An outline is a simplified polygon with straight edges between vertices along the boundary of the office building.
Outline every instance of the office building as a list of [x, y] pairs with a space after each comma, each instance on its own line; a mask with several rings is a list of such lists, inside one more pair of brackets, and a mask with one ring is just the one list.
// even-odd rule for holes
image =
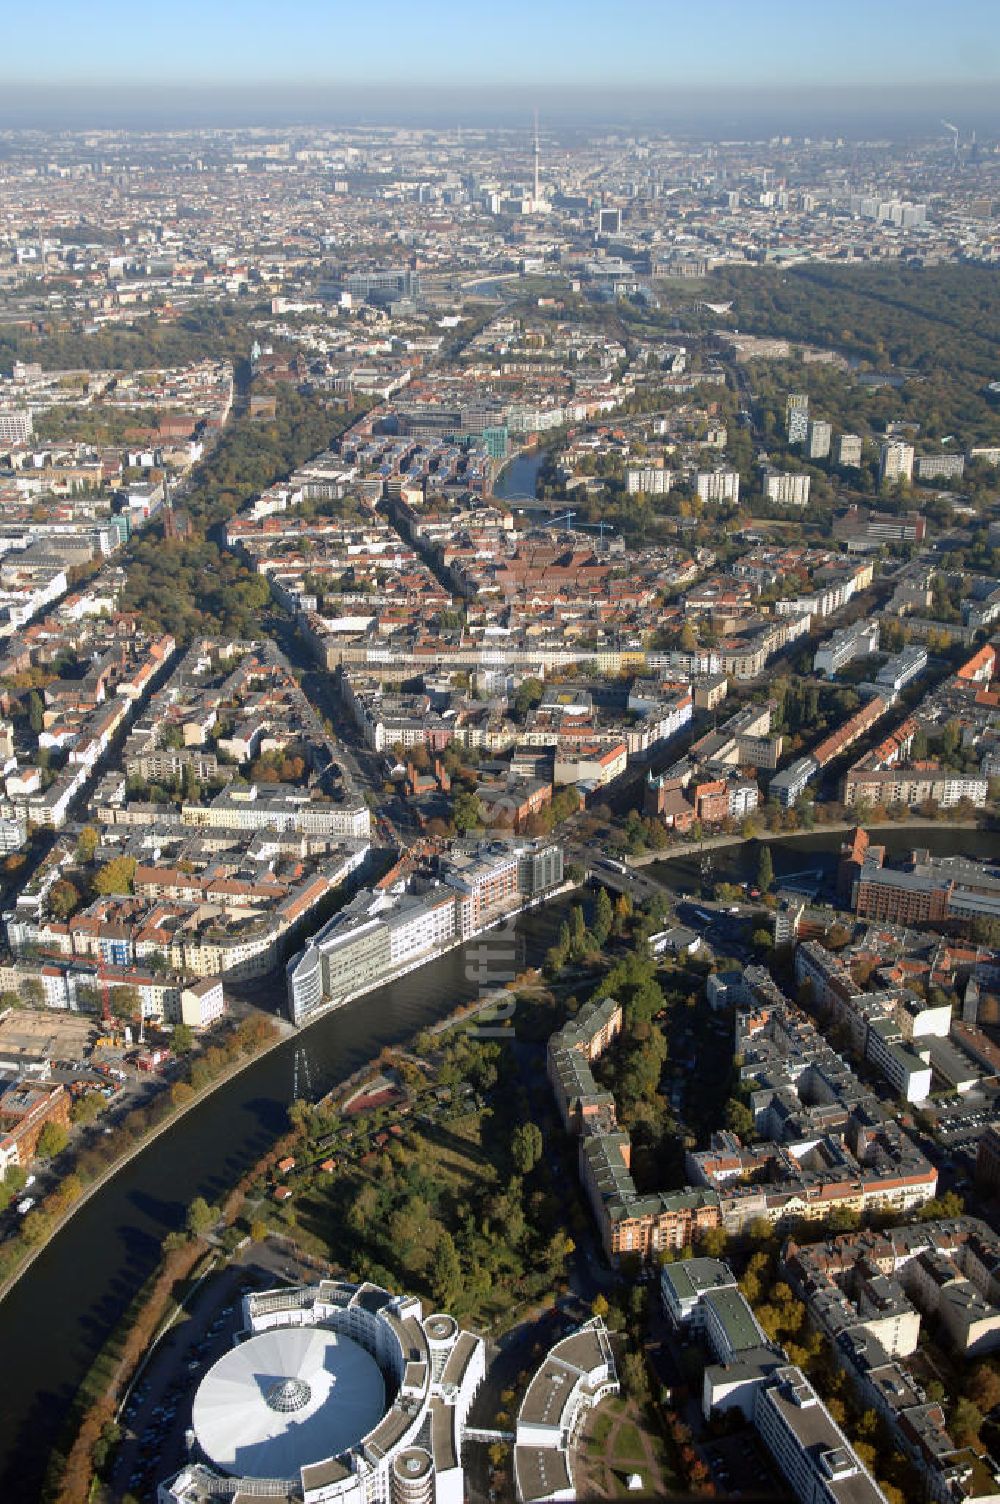
[[870, 656], [878, 650], [879, 640], [879, 623], [877, 619], [867, 620], [863, 619], [847, 627], [839, 629], [815, 650], [813, 664], [814, 672], [822, 672], [833, 678], [841, 668], [856, 659]]
[[812, 778], [819, 772], [819, 765], [813, 757], [807, 755], [796, 760], [771, 780], [769, 787], [769, 797], [776, 800], [783, 809], [793, 807]]
[[916, 458], [914, 467], [916, 478], [922, 481], [942, 479], [959, 479], [964, 475], [965, 457], [962, 453], [953, 454], [925, 455]]
[[575, 1462], [578, 1439], [588, 1412], [604, 1399], [621, 1392], [608, 1331], [600, 1318], [593, 1318], [554, 1345], [531, 1378], [517, 1415], [514, 1457], [515, 1492], [519, 1504], [549, 1504], [578, 1497]]
[[288, 1005], [292, 1021], [300, 1025], [318, 1011], [335, 1007], [417, 967], [558, 886], [563, 881], [563, 852], [558, 843], [489, 841], [470, 851], [454, 851], [440, 862], [437, 875], [416, 877], [391, 889], [363, 890], [310, 938], [304, 950], [293, 956], [285, 968]]
[[771, 1380], [755, 1386], [753, 1416], [757, 1430], [800, 1504], [886, 1504], [885, 1496], [801, 1370], [790, 1365], [778, 1370]]
[[671, 470], [653, 466], [646, 466], [635, 468], [629, 468], [626, 473], [627, 494], [633, 495], [638, 494], [661, 495], [670, 493], [675, 476]]
[[199, 1504], [208, 1497], [246, 1498], [267, 1495], [314, 1504], [461, 1504], [465, 1489], [461, 1450], [468, 1413], [486, 1371], [483, 1339], [461, 1329], [449, 1314], [424, 1314], [420, 1300], [366, 1283], [356, 1285], [325, 1278], [316, 1285], [255, 1291], [243, 1297], [243, 1329], [237, 1341], [202, 1377], [193, 1399], [191, 1428], [196, 1442], [191, 1461], [158, 1488], [161, 1504]]

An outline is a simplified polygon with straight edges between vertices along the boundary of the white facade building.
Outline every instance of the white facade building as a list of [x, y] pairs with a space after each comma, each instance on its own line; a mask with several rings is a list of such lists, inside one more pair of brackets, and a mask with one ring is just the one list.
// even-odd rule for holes
[[713, 503], [726, 502], [737, 503], [739, 499], [740, 478], [738, 472], [734, 470], [719, 469], [712, 471], [699, 471], [696, 476], [696, 493], [703, 502]]
[[783, 472], [766, 470], [763, 477], [763, 489], [765, 498], [773, 504], [804, 507], [808, 504], [811, 482], [811, 478], [807, 473]]
[[207, 1496], [242, 1497], [264, 1494], [299, 1499], [305, 1504], [463, 1504], [462, 1444], [468, 1412], [485, 1374], [484, 1342], [444, 1313], [424, 1315], [418, 1298], [391, 1294], [375, 1285], [323, 1280], [316, 1285], [255, 1292], [243, 1297], [243, 1338], [205, 1375], [194, 1397], [192, 1423], [200, 1456], [158, 1487], [158, 1504], [200, 1504]]
[[891, 485], [901, 480], [911, 482], [913, 477], [914, 447], [901, 440], [893, 439], [882, 444], [880, 452], [879, 479], [880, 484]]

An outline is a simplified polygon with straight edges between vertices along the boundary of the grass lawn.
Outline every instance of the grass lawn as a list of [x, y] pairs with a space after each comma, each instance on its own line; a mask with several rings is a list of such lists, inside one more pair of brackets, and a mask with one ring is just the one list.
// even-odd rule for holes
[[637, 1427], [631, 1422], [623, 1422], [614, 1443], [614, 1462], [619, 1465], [623, 1465], [629, 1462], [638, 1462], [642, 1460], [644, 1455]]
[[590, 1444], [598, 1451], [602, 1450], [608, 1439], [613, 1422], [613, 1418], [603, 1405], [590, 1427]]

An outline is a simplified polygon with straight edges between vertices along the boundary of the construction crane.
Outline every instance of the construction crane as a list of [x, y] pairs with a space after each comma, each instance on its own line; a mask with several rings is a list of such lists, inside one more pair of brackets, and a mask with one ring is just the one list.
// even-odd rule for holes
[[103, 1025], [113, 1025], [115, 1021], [110, 998], [110, 989], [106, 974], [106, 965], [103, 950], [99, 950], [98, 980], [101, 994], [102, 1019]]
[[574, 532], [573, 521], [577, 514], [576, 511], [568, 510], [554, 517], [550, 518], [545, 525], [555, 527], [565, 523], [567, 532]]
[[576, 525], [579, 528], [590, 530], [595, 530], [599, 532], [600, 542], [603, 543], [606, 532], [614, 533], [615, 529], [609, 524], [602, 520], [592, 524], [586, 523], [580, 523]]

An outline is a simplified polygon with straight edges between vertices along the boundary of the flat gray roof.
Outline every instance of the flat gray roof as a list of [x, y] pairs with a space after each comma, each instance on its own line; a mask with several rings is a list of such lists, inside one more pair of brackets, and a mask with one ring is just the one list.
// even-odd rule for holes
[[554, 1494], [567, 1491], [573, 1486], [566, 1458], [558, 1449], [520, 1445], [515, 1447], [514, 1466], [518, 1497], [528, 1504], [549, 1498]]

